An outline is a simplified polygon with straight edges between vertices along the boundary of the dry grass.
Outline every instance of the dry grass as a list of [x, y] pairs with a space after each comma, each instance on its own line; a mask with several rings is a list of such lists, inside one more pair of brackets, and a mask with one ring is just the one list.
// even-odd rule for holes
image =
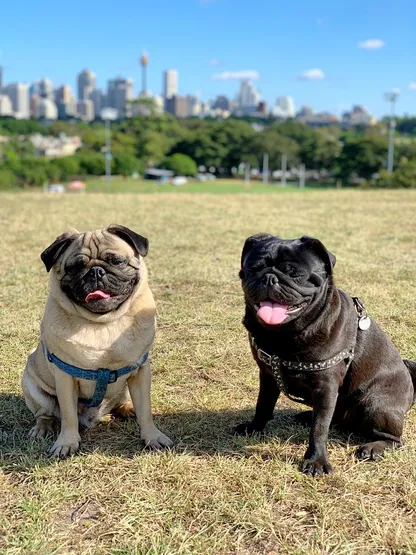
[[[38, 194], [2, 195], [0, 217], [0, 432], [2, 469], [0, 473], [0, 552], [7, 554], [205, 554], [410, 554], [416, 552], [416, 416], [414, 411], [406, 418], [405, 449], [391, 453], [379, 464], [355, 462], [353, 439], [332, 431], [329, 451], [336, 473], [315, 481], [297, 470], [305, 449], [308, 431], [295, 425], [292, 414], [300, 408], [283, 398], [265, 438], [235, 438], [229, 433], [232, 426], [252, 414], [257, 394], [257, 373], [242, 326], [243, 301], [237, 276], [241, 246], [247, 235], [264, 229], [290, 238], [306, 233], [321, 238], [337, 256], [336, 278], [339, 285], [364, 299], [370, 312], [390, 334], [404, 356], [416, 358], [415, 272], [416, 192], [370, 192], [336, 191], [254, 195], [146, 195], [55, 197]], [[21, 396], [19, 381], [29, 350], [36, 344], [47, 290], [47, 277], [38, 255], [65, 227], [97, 228], [112, 222], [120, 222], [150, 237], [149, 264], [152, 286], [157, 300], [159, 328], [153, 358], [153, 405], [159, 426], [176, 440], [175, 450], [165, 453], [143, 453], [134, 422], [108, 421], [83, 435], [82, 452], [71, 460], [56, 463], [44, 455], [49, 442], [28, 443], [25, 438], [33, 420]]]

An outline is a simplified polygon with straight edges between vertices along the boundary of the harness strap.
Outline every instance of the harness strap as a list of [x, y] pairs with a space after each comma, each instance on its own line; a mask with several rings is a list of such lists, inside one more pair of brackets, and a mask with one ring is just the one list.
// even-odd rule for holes
[[145, 353], [138, 362], [133, 365], [123, 367], [116, 370], [112, 370], [104, 368], [100, 368], [95, 370], [91, 369], [83, 369], [66, 363], [49, 351], [43, 342], [41, 344], [43, 352], [47, 359], [61, 370], [75, 378], [88, 380], [97, 382], [95, 390], [92, 399], [87, 399], [79, 398], [78, 402], [82, 404], [86, 407], [97, 407], [103, 401], [108, 385], [116, 382], [118, 378], [132, 372], [144, 364], [148, 358], [149, 352]]

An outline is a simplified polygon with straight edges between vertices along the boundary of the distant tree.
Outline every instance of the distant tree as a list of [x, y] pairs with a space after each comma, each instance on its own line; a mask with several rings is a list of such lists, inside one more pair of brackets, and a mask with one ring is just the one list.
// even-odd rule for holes
[[112, 170], [115, 174], [120, 175], [127, 176], [131, 176], [134, 172], [143, 173], [145, 168], [143, 162], [134, 156], [130, 154], [116, 153], [113, 159]]
[[391, 175], [385, 170], [380, 171], [380, 178], [374, 182], [375, 187], [392, 188], [416, 188], [416, 160], [409, 162], [402, 162], [396, 170]]
[[55, 159], [51, 163], [59, 168], [61, 172], [61, 177], [63, 180], [67, 180], [78, 175], [80, 172], [80, 168], [79, 159], [75, 156], [64, 157]]
[[80, 173], [86, 175], [95, 175], [99, 176], [105, 174], [105, 160], [103, 154], [93, 152], [89, 151], [81, 151], [75, 156], [79, 164]]
[[190, 176], [194, 176], [197, 172], [197, 166], [194, 160], [185, 154], [176, 153], [165, 159], [162, 165], [163, 167], [172, 171], [177, 175]]
[[16, 185], [17, 181], [16, 175], [10, 170], [5, 168], [0, 168], [0, 190], [4, 190], [14, 186]]
[[370, 180], [372, 175], [380, 171], [386, 163], [387, 153], [387, 139], [379, 138], [362, 137], [347, 140], [343, 146], [341, 154], [338, 160], [338, 176], [344, 181], [348, 182], [354, 174], [365, 179]]

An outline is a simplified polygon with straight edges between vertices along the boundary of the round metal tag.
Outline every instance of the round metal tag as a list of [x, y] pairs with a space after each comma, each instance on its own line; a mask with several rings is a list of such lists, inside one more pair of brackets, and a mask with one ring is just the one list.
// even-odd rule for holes
[[360, 318], [358, 326], [359, 328], [360, 329], [364, 331], [369, 329], [371, 324], [371, 320], [367, 315], [366, 317]]

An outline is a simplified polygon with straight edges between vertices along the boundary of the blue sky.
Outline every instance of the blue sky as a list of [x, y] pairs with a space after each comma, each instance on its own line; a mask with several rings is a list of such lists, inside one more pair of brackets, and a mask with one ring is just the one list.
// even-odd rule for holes
[[[5, 82], [20, 81], [31, 82], [42, 77], [50, 77], [56, 86], [66, 82], [75, 88], [76, 74], [87, 66], [97, 74], [98, 86], [105, 87], [107, 79], [119, 74], [134, 78], [136, 91], [140, 90], [140, 73], [137, 60], [142, 50], [149, 52], [148, 87], [155, 95], [162, 92], [162, 70], [169, 68], [178, 69], [180, 94], [199, 93], [204, 100], [222, 94], [234, 97], [239, 82], [232, 78], [234, 72], [255, 71], [259, 76], [255, 83], [268, 103], [274, 103], [277, 96], [292, 95], [297, 109], [305, 103], [317, 111], [326, 110], [339, 113], [354, 104], [363, 104], [378, 117], [388, 112], [382, 93], [397, 87], [401, 92], [397, 107], [398, 113], [416, 114], [416, 0], [314, 0], [255, 0], [85, 0], [60, 3], [55, 0], [19, 0], [2, 4], [0, 27], [0, 63], [5, 66]], [[325, 78], [316, 80], [299, 79], [299, 75], [313, 69], [321, 71], [305, 75]], [[213, 75], [228, 72], [228, 79], [214, 80]]]

